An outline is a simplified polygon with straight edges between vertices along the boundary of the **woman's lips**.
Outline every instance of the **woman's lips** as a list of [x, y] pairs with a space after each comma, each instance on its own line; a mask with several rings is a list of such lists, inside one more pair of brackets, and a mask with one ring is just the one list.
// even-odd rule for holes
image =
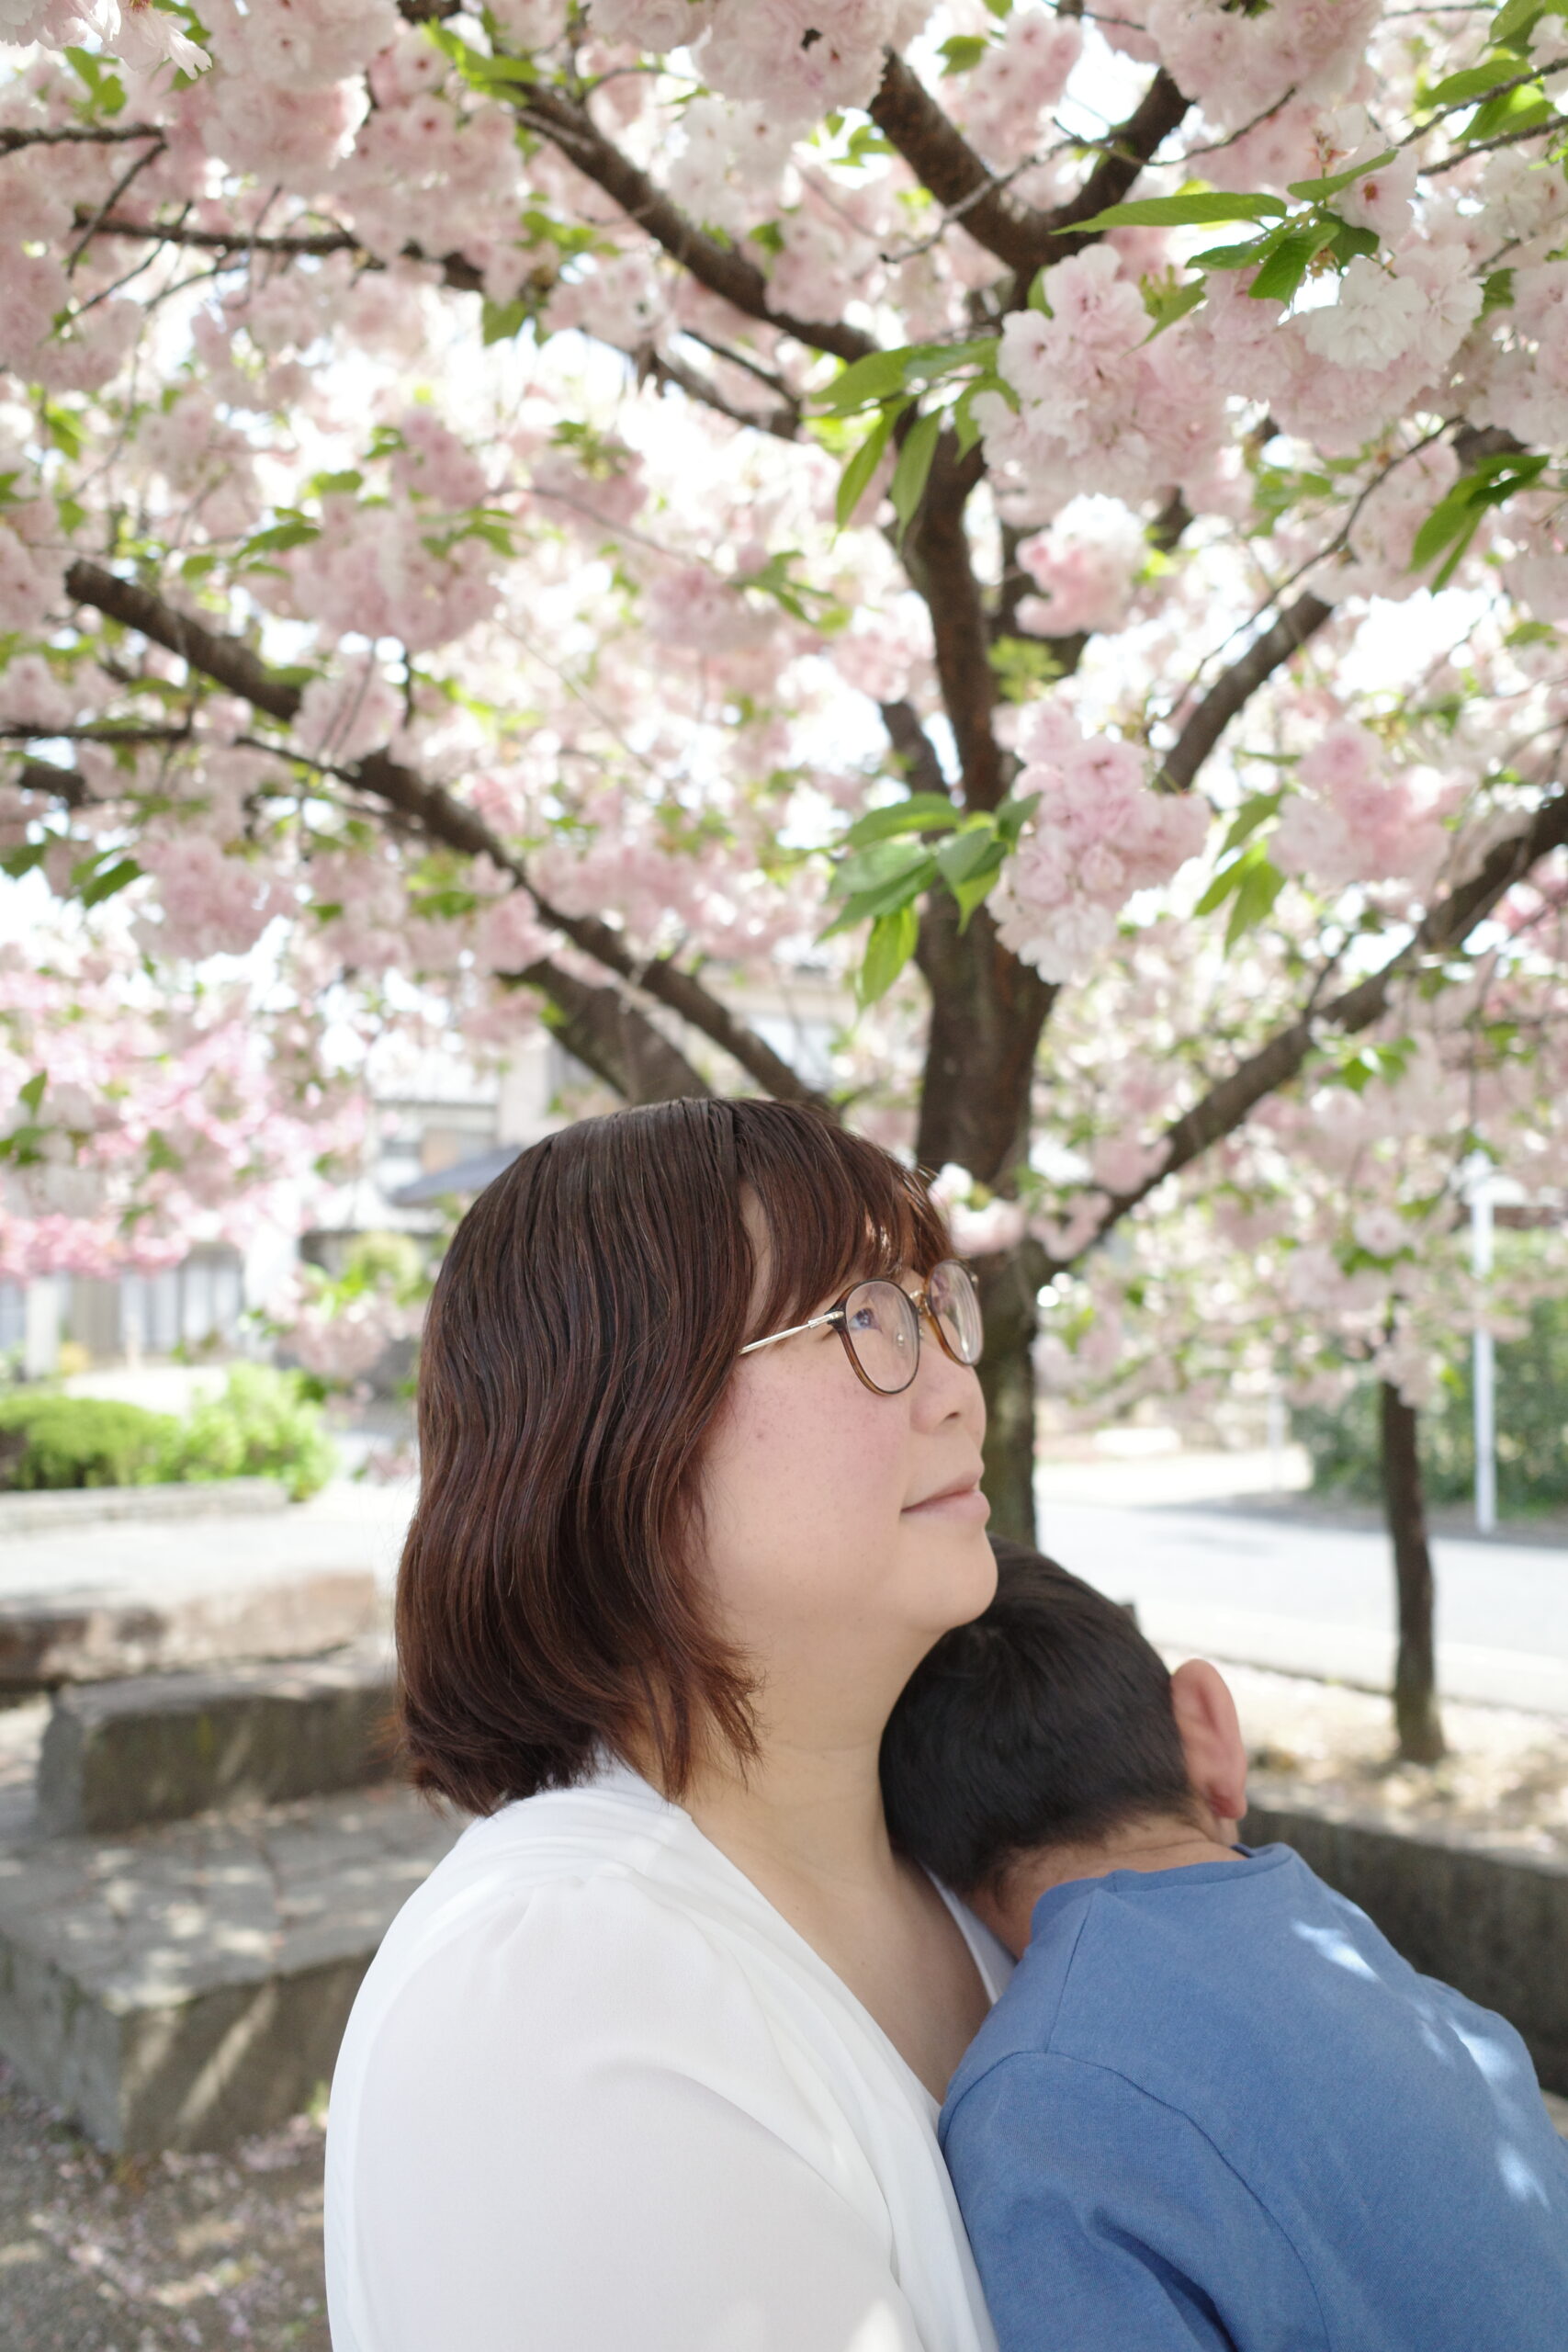
[[983, 1523], [989, 1516], [989, 1503], [980, 1488], [977, 1478], [951, 1487], [906, 1508], [903, 1515], [950, 1518], [968, 1522]]

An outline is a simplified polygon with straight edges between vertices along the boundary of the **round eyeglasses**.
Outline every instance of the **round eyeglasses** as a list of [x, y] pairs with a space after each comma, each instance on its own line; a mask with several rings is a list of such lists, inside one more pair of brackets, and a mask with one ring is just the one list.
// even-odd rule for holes
[[919, 1368], [921, 1317], [929, 1320], [943, 1351], [953, 1362], [971, 1367], [979, 1362], [983, 1340], [981, 1308], [976, 1285], [965, 1267], [949, 1259], [933, 1268], [921, 1292], [911, 1294], [889, 1279], [874, 1278], [855, 1283], [828, 1310], [807, 1321], [751, 1341], [739, 1352], [744, 1356], [803, 1332], [829, 1326], [837, 1329], [855, 1373], [864, 1385], [879, 1394], [897, 1395], [910, 1386]]

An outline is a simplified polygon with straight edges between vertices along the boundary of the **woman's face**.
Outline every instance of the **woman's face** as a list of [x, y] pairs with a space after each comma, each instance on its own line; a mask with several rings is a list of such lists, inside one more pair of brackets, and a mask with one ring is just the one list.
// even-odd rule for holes
[[996, 1570], [985, 1531], [989, 1508], [978, 1487], [986, 1412], [976, 1373], [947, 1357], [923, 1318], [919, 1369], [911, 1386], [894, 1396], [870, 1391], [856, 1375], [835, 1328], [807, 1331], [739, 1360], [706, 1450], [702, 1559], [723, 1629], [763, 1672], [763, 1723], [772, 1715], [767, 1692], [807, 1689], [828, 1713], [888, 1707], [910, 1670], [942, 1632], [982, 1612], [994, 1593]]

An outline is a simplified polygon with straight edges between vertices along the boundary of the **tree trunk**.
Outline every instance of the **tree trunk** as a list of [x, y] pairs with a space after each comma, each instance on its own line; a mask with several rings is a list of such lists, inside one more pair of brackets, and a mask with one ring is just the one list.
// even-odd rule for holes
[[1418, 1453], [1418, 1416], [1391, 1382], [1381, 1385], [1382, 1466], [1386, 1520], [1393, 1543], [1398, 1608], [1398, 1645], [1393, 1699], [1399, 1758], [1425, 1764], [1437, 1762], [1446, 1752], [1437, 1697], [1435, 1650], [1435, 1583], [1427, 1531], [1424, 1495]]
[[[953, 1161], [994, 1192], [1010, 1194], [1028, 1155], [1033, 1069], [1038, 1044], [1055, 990], [1000, 945], [990, 916], [981, 908], [963, 932], [954, 902], [934, 893], [922, 918], [919, 961], [930, 990], [931, 1011], [917, 1154], [921, 1165], [934, 1170]], [[1033, 1543], [1034, 1392], [1031, 1349], [1036, 1328], [1036, 1298], [1017, 1258], [1009, 1253], [981, 1261], [976, 1267], [986, 1323], [986, 1344], [980, 1372], [987, 1409], [985, 1486], [992, 1505], [992, 1532]]]

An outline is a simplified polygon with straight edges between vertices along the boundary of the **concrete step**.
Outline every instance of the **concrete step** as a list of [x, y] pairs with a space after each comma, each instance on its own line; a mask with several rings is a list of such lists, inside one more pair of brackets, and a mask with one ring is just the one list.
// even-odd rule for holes
[[44, 1837], [114, 1833], [235, 1804], [283, 1803], [364, 1786], [387, 1777], [392, 1767], [393, 1656], [389, 1641], [378, 1635], [324, 1658], [247, 1664], [220, 1671], [137, 1678], [69, 1689], [57, 1693], [43, 1736], [37, 1778], [36, 1826]]
[[289, 1491], [278, 1481], [259, 1477], [77, 1489], [0, 1492], [0, 1542], [22, 1533], [51, 1532], [62, 1528], [133, 1520], [177, 1520], [269, 1513], [289, 1508]]
[[[17, 1692], [147, 1674], [167, 1674], [250, 1659], [319, 1656], [367, 1634], [384, 1620], [385, 1605], [375, 1574], [352, 1530], [317, 1529], [304, 1546], [286, 1541], [287, 1521], [192, 1522], [168, 1532], [151, 1522], [7, 1539], [0, 1563], [0, 1692]], [[247, 1544], [233, 1540], [242, 1528], [254, 1539]], [[254, 1541], [258, 1528], [275, 1540]]]
[[355, 1989], [392, 1916], [459, 1834], [461, 1817], [438, 1815], [409, 1792], [388, 1787], [145, 1830], [121, 1839], [62, 1838], [0, 1849], [0, 2048], [28, 2083], [111, 2151], [211, 2148], [276, 2125], [306, 2105], [329, 2076]]

